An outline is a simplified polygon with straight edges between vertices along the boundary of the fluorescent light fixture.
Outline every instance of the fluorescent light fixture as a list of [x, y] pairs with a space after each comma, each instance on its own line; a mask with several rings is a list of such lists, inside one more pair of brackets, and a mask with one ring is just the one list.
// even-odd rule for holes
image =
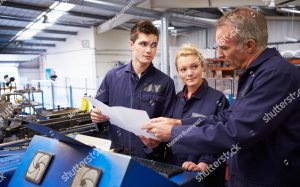
[[161, 20], [156, 20], [152, 22], [154, 26], [159, 27], [161, 24]]
[[53, 24], [45, 23], [36, 23], [30, 27], [30, 29], [41, 30], [45, 29], [47, 27], [52, 25]]
[[58, 20], [59, 18], [65, 14], [66, 13], [62, 11], [58, 11], [55, 10], [51, 11], [51, 12], [47, 14], [48, 20], [50, 22], [54, 22]]
[[18, 40], [22, 40], [20, 41], [24, 40], [28, 40], [32, 38], [34, 36], [25, 36], [21, 35], [23, 36], [18, 37]]
[[75, 7], [75, 5], [67, 3], [61, 2], [57, 2], [57, 1], [53, 3], [49, 8], [50, 9], [62, 11], [66, 12], [70, 10]]
[[300, 14], [300, 10], [297, 10], [285, 8], [280, 8], [277, 10], [280, 10], [284, 12], [289, 12], [293, 13]]
[[285, 36], [284, 38], [289, 41], [293, 42], [297, 42], [298, 40], [297, 39]]
[[34, 22], [29, 22], [31, 23], [27, 24], [25, 28], [27, 29], [31, 27], [33, 24], [34, 26]]
[[[35, 21], [28, 23], [25, 28], [28, 30], [18, 32], [16, 35], [18, 38], [18, 40], [25, 40], [30, 39], [40, 31], [54, 24], [56, 20], [60, 18], [62, 16], [68, 11], [72, 9], [75, 5], [67, 3], [55, 1], [55, 2], [50, 5], [49, 9], [51, 9], [50, 13], [45, 11], [36, 17]], [[50, 23], [43, 23], [43, 17], [46, 15]]]
[[270, 8], [274, 8], [275, 6], [275, 0], [271, 0], [270, 4], [269, 5]]
[[54, 1], [54, 3], [50, 5], [49, 9], [53, 9], [60, 3], [56, 1], [55, 3]]
[[[154, 20], [156, 21], [152, 21], [153, 25], [157, 27], [160, 27], [161, 25], [161, 20]], [[173, 30], [176, 28], [172, 26], [170, 26], [169, 25], [168, 30]]]
[[38, 30], [27, 30], [23, 32], [18, 38], [18, 40], [26, 40], [30, 39], [40, 31]]
[[22, 31], [20, 31], [15, 35], [18, 36], [22, 34]]

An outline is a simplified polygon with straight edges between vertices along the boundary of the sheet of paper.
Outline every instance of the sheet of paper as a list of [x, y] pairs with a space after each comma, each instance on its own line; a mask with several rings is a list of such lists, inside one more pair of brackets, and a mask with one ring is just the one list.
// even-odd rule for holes
[[110, 119], [110, 123], [111, 123], [121, 128], [131, 132], [138, 136], [144, 136], [148, 138], [151, 138], [156, 139], [154, 135], [152, 133], [148, 133], [144, 130], [141, 129], [143, 124], [147, 123], [150, 119], [146, 111], [128, 108], [120, 106], [116, 106], [110, 107], [106, 105], [100, 101], [94, 98], [88, 97], [86, 97], [89, 102], [94, 106], [100, 110], [102, 114], [108, 116]]
[[80, 134], [77, 134], [75, 137], [76, 140], [88, 145], [93, 146], [94, 146], [99, 149], [106, 151], [109, 151], [111, 146], [111, 140], [104, 139], [100, 138], [93, 137]]

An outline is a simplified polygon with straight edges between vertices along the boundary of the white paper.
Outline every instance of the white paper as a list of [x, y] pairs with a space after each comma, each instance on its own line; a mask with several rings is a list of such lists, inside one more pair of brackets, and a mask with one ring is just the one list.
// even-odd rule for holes
[[90, 146], [94, 146], [99, 149], [101, 150], [108, 151], [110, 150], [111, 144], [111, 140], [104, 139], [100, 138], [93, 137], [79, 134], [78, 133], [75, 137], [76, 140], [81, 142], [85, 144]]
[[100, 101], [94, 98], [88, 97], [86, 97], [89, 102], [94, 106], [101, 111], [102, 114], [108, 116], [110, 119], [110, 123], [115, 125], [121, 128], [131, 132], [138, 136], [143, 136], [147, 138], [151, 138], [156, 139], [156, 137], [151, 133], [147, 133], [146, 130], [141, 130], [143, 124], [148, 123], [150, 119], [146, 111], [128, 108], [120, 106], [116, 106], [110, 107], [106, 105]]

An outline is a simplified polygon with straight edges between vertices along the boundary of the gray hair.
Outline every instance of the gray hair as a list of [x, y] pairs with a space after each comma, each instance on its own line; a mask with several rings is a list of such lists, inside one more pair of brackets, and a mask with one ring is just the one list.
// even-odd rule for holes
[[253, 39], [256, 43], [258, 48], [259, 47], [264, 47], [264, 49], [267, 45], [268, 38], [267, 23], [266, 18], [260, 13], [253, 9], [246, 7], [240, 7], [228, 12], [217, 21], [216, 28], [219, 28], [225, 25], [231, 24], [236, 30], [236, 28], [238, 29], [237, 36], [238, 42], [241, 43], [249, 39]]

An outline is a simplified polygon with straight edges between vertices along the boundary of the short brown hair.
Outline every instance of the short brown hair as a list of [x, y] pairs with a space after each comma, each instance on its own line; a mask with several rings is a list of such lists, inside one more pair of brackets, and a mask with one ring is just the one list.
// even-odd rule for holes
[[265, 17], [260, 13], [253, 9], [246, 7], [240, 7], [225, 13], [225, 15], [220, 18], [217, 22], [216, 27], [218, 28], [228, 24], [230, 24], [234, 27], [239, 29], [239, 32], [237, 34], [237, 38], [239, 43], [243, 43], [245, 41], [249, 39], [253, 39], [256, 43], [258, 47], [266, 47], [267, 45], [268, 37], [267, 22]]
[[146, 21], [146, 20], [144, 21], [140, 21], [134, 25], [131, 29], [130, 35], [130, 39], [133, 43], [137, 40], [138, 36], [139, 33], [143, 33], [148, 35], [153, 34], [157, 36], [159, 40], [159, 32], [157, 28], [155, 27], [151, 21]]

